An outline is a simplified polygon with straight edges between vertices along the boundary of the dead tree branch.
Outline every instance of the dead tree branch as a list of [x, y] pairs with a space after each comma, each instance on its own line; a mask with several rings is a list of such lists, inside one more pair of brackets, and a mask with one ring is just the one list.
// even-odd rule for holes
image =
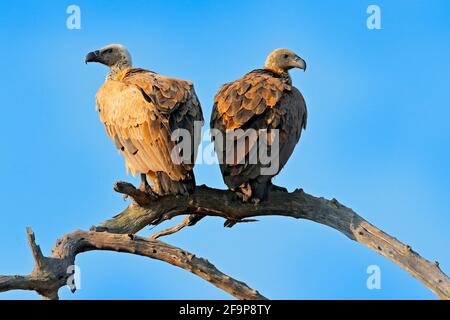
[[[57, 299], [58, 290], [67, 283], [69, 276], [67, 272], [68, 267], [74, 264], [75, 256], [79, 253], [91, 250], [108, 250], [136, 254], [164, 261], [189, 271], [240, 299], [266, 299], [243, 283], [233, 279], [219, 271], [209, 262], [183, 250], [156, 240], [160, 236], [171, 234], [197, 222], [208, 215], [225, 218], [225, 226], [231, 227], [237, 223], [254, 221], [253, 217], [273, 215], [292, 217], [298, 219], [307, 219], [331, 227], [342, 233], [350, 239], [360, 243], [395, 263], [421, 282], [441, 299], [450, 299], [450, 279], [441, 270], [438, 263], [429, 261], [422, 257], [409, 246], [403, 243], [374, 226], [350, 209], [341, 204], [335, 199], [329, 200], [312, 196], [300, 190], [289, 193], [278, 188], [271, 191], [268, 200], [258, 204], [241, 203], [232, 192], [199, 186], [191, 196], [169, 196], [158, 198], [147, 195], [128, 183], [119, 182], [113, 187], [116, 191], [132, 198], [132, 203], [121, 213], [95, 227], [91, 227], [91, 232], [77, 231], [65, 236], [57, 242], [51, 257], [44, 257], [35, 242], [33, 232], [28, 229], [28, 237], [35, 262], [35, 267], [32, 273], [26, 276], [0, 276], [0, 292], [16, 289], [34, 290], [48, 299]], [[179, 215], [188, 215], [181, 224], [154, 234], [149, 240], [132, 235], [149, 225], [156, 225]]]
[[113, 219], [103, 222], [97, 227], [93, 227], [92, 230], [106, 230], [113, 233], [135, 233], [148, 225], [155, 225], [179, 215], [196, 214], [203, 216], [213, 216], [226, 218], [225, 225], [230, 227], [237, 223], [242, 222], [252, 221], [251, 217], [274, 215], [291, 217], [299, 219], [307, 219], [330, 227], [342, 233], [350, 239], [360, 243], [395, 263], [422, 283], [442, 299], [450, 299], [450, 278], [440, 270], [438, 262], [432, 262], [422, 257], [410, 247], [371, 224], [352, 210], [339, 203], [336, 199], [329, 200], [312, 196], [299, 189], [291, 193], [276, 190], [272, 190], [269, 195], [269, 199], [260, 204], [249, 204], [240, 202], [232, 192], [199, 186], [191, 196], [170, 196], [158, 199], [158, 201], [134, 197], [134, 187], [128, 183], [118, 182], [115, 190], [128, 195], [134, 200], [131, 205]]
[[175, 233], [188, 226], [192, 226], [194, 225], [203, 218], [204, 218], [204, 216], [191, 214], [192, 215], [187, 215], [182, 222], [173, 227], [160, 231], [151, 235], [150, 238], [151, 239], [155, 240], [163, 236], [166, 236]]
[[35, 242], [34, 233], [27, 227], [29, 243], [35, 260], [35, 266], [31, 274], [24, 276], [0, 276], [0, 292], [12, 290], [34, 290], [47, 299], [58, 299], [58, 292], [61, 287], [70, 284], [73, 293], [76, 289], [73, 283], [69, 283], [72, 275], [70, 267], [74, 265], [76, 255], [80, 253], [95, 250], [107, 250], [135, 254], [163, 261], [188, 271], [198, 276], [239, 299], [252, 300], [262, 300], [266, 298], [243, 283], [230, 277], [218, 270], [215, 266], [205, 259], [197, 257], [193, 254], [160, 241], [147, 239], [132, 235], [128, 235], [94, 232], [76, 231], [66, 235], [57, 241], [50, 257], [44, 257]]

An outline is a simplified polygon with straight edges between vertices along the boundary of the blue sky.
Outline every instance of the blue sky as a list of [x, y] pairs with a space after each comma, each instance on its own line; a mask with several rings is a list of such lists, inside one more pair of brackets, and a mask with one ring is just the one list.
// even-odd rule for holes
[[[129, 48], [136, 66], [193, 81], [208, 120], [214, 95], [222, 84], [262, 65], [268, 52], [277, 47], [290, 47], [308, 62], [307, 73], [292, 71], [293, 82], [304, 94], [309, 110], [308, 128], [290, 161], [274, 182], [292, 189], [302, 187], [309, 193], [339, 200], [431, 260], [439, 260], [444, 271], [450, 274], [449, 234], [450, 182], [450, 30], [448, 1], [317, 1], [234, 1], [19, 1], [0, 4], [2, 116], [0, 165], [2, 169], [0, 243], [0, 274], [26, 274], [32, 269], [32, 257], [26, 243], [25, 226], [32, 226], [43, 249], [47, 255], [59, 236], [76, 229], [86, 229], [120, 211], [128, 204], [110, 188], [116, 180], [138, 181], [126, 175], [123, 160], [107, 137], [95, 111], [95, 94], [108, 71], [101, 65], [84, 65], [85, 53], [111, 43], [122, 43]], [[220, 219], [210, 218], [163, 240], [207, 258], [223, 271], [245, 282], [272, 299], [435, 299], [434, 295], [394, 264], [329, 228], [307, 221], [268, 217], [257, 222], [224, 229]], [[66, 288], [61, 289], [60, 296], [65, 299], [222, 299], [230, 296], [187, 272], [154, 260], [119, 253], [92, 252], [79, 255], [77, 263], [81, 269], [81, 289], [73, 294]], [[198, 183], [224, 188], [218, 167], [200, 164], [195, 170]], [[366, 26], [366, 7], [375, 3], [381, 7], [382, 30], [368, 30]], [[66, 29], [66, 9], [71, 3], [81, 7], [81, 30]], [[368, 290], [366, 268], [377, 264], [381, 270], [381, 290]], [[0, 293], [0, 299], [39, 299], [34, 292]], [[149, 227], [140, 234], [149, 235]]]

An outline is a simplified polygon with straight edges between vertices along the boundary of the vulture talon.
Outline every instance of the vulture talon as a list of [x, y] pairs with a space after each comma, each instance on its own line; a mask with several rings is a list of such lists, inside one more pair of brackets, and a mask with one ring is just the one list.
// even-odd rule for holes
[[147, 186], [147, 187], [144, 192], [149, 196], [154, 199], [156, 200], [157, 199], [161, 197], [160, 195], [153, 190], [151, 186]]

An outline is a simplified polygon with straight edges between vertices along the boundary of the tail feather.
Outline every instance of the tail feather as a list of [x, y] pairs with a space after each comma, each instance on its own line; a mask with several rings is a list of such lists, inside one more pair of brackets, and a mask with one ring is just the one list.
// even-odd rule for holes
[[184, 180], [176, 181], [171, 179], [166, 173], [162, 172], [157, 172], [155, 177], [152, 179], [154, 182], [154, 186], [152, 187], [155, 192], [160, 195], [177, 195], [181, 194], [184, 195], [191, 194], [195, 189], [195, 178], [192, 171], [188, 173], [188, 174]]

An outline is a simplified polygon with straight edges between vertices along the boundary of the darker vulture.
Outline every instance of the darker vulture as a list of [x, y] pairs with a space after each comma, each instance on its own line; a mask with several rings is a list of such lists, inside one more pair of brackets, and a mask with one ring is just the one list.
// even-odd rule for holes
[[[127, 170], [134, 174], [141, 173], [141, 190], [161, 195], [174, 194], [184, 194], [192, 192], [195, 187], [195, 180], [193, 170], [198, 143], [193, 142], [200, 139], [193, 139], [189, 140], [190, 148], [181, 150], [179, 143], [181, 139], [174, 139], [172, 135], [177, 129], [183, 129], [193, 137], [200, 130], [203, 119], [201, 108], [192, 83], [188, 81], [171, 78], [146, 70], [132, 67], [131, 57], [126, 48], [121, 45], [110, 45], [86, 55], [86, 62], [97, 62], [108, 66], [110, 70], [105, 81], [96, 94], [96, 103], [100, 118], [109, 136], [125, 159]], [[147, 178], [154, 184], [151, 188], [148, 184]]]
[[[268, 56], [264, 68], [251, 71], [238, 80], [223, 85], [214, 98], [214, 105], [211, 117], [212, 138], [219, 161], [223, 179], [227, 186], [246, 202], [250, 201], [257, 203], [266, 198], [268, 190], [274, 187], [271, 182], [273, 177], [277, 175], [287, 162], [300, 138], [302, 130], [306, 128], [307, 120], [307, 111], [304, 98], [298, 89], [293, 86], [288, 71], [293, 68], [306, 69], [306, 62], [293, 52], [286, 49], [276, 49]], [[271, 161], [263, 160], [261, 151], [264, 146]]]

